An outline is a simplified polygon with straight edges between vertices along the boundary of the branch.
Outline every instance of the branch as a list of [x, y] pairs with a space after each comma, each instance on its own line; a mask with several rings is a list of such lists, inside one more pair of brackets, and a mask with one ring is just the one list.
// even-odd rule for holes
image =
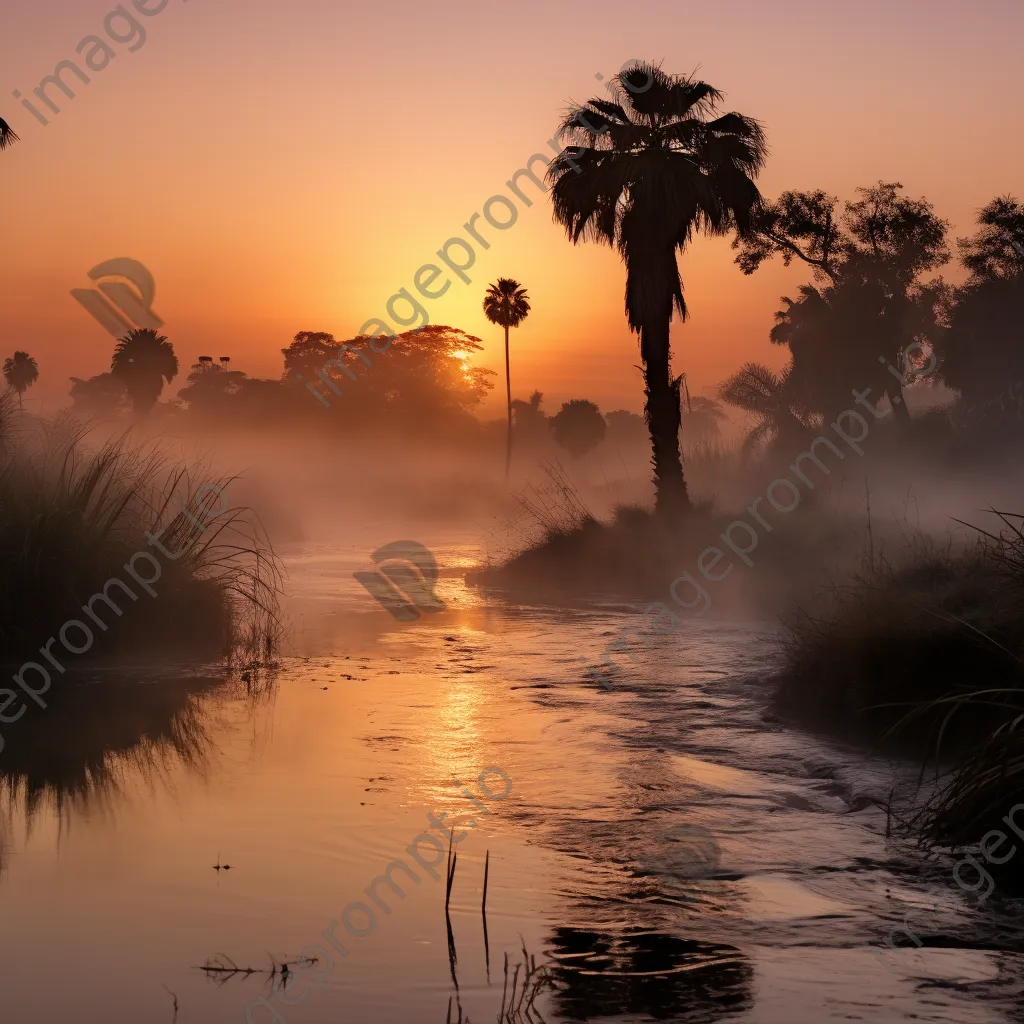
[[822, 270], [835, 282], [836, 276], [827, 259], [816, 259], [808, 255], [787, 237], [780, 235], [769, 229], [765, 229], [765, 234], [776, 244], [790, 251], [805, 262]]

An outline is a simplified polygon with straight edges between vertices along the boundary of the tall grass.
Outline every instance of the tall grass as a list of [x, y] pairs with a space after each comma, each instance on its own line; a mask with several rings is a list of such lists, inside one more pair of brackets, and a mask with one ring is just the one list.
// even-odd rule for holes
[[[925, 842], [960, 848], [976, 844], [990, 830], [999, 828], [1013, 805], [1024, 801], [1024, 515], [996, 512], [1002, 527], [998, 533], [982, 531], [992, 571], [1000, 582], [1000, 603], [992, 616], [994, 629], [984, 637], [1001, 655], [1006, 672], [990, 677], [974, 678], [967, 691], [936, 700], [913, 710], [908, 719], [924, 714], [942, 714], [942, 727], [936, 741], [935, 762], [942, 763], [944, 737], [948, 731], [956, 731], [958, 720], [981, 713], [994, 724], [953, 767], [933, 797], [924, 806], [915, 821]], [[1024, 880], [1024, 863], [1012, 863], [1007, 871]]]
[[[277, 638], [279, 578], [278, 565], [255, 516], [245, 508], [230, 508], [217, 514], [209, 493], [203, 510], [193, 499], [204, 482], [230, 492], [231, 479], [211, 477], [202, 467], [175, 466], [165, 453], [120, 436], [93, 447], [86, 443], [87, 429], [63, 416], [51, 421], [11, 420], [10, 398], [0, 396], [0, 660], [7, 662], [39, 661], [38, 648], [69, 619], [83, 619], [82, 606], [113, 577], [134, 585], [124, 567], [135, 552], [146, 551], [159, 560], [161, 571], [154, 598], [141, 591], [135, 603], [123, 597], [124, 617], [107, 616], [108, 630], [94, 629], [96, 644], [91, 652], [177, 650], [219, 654], [249, 663], [268, 660]], [[178, 558], [166, 558], [146, 540], [146, 531], [159, 535], [160, 543]]]
[[872, 554], [860, 576], [836, 591], [829, 616], [802, 616], [792, 624], [777, 688], [777, 700], [790, 715], [847, 731], [851, 729], [892, 749], [913, 751], [922, 758], [922, 773], [935, 769], [936, 787], [910, 821], [922, 842], [958, 848], [977, 843], [1024, 792], [1024, 515], [994, 512], [998, 526], [991, 531], [978, 529], [974, 542], [957, 551], [916, 534], [898, 564]]

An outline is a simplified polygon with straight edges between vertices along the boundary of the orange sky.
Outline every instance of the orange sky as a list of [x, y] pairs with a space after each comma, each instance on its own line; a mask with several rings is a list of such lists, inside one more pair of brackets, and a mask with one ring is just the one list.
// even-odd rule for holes
[[[78, 95], [70, 100], [51, 90], [61, 109], [44, 128], [11, 94], [29, 96], [60, 60], [74, 59], [82, 37], [103, 32], [110, 0], [13, 0], [0, 39], [0, 111], [23, 139], [3, 154], [0, 355], [25, 347], [38, 359], [42, 378], [28, 398], [52, 409], [65, 399], [70, 378], [107, 370], [113, 340], [70, 295], [95, 264], [114, 257], [135, 257], [154, 273], [158, 312], [185, 371], [198, 354], [231, 355], [235, 366], [254, 375], [279, 376], [282, 348], [300, 328], [350, 337], [402, 287], [414, 290], [413, 275], [495, 193], [532, 152], [543, 151], [564, 106], [601, 92], [594, 73], [610, 76], [631, 57], [658, 60], [671, 72], [693, 72], [727, 92], [727, 106], [763, 121], [773, 153], [759, 184], [769, 197], [786, 188], [822, 188], [842, 196], [879, 179], [902, 181], [911, 195], [927, 195], [961, 235], [970, 230], [974, 211], [998, 193], [1023, 194], [1024, 139], [1018, 129], [1024, 77], [1020, 56], [1024, 8], [1017, 0], [818, 2], [566, 2], [451, 0], [443, 6], [393, 0], [358, 6], [333, 0], [167, 0], [135, 0], [156, 14], [134, 14], [147, 33], [140, 47], [125, 19], [112, 20], [114, 58], [85, 85], [68, 75]], [[516, 277], [527, 287], [535, 311], [514, 336], [513, 392], [520, 397], [539, 387], [550, 412], [569, 397], [593, 398], [604, 408], [641, 409], [637, 346], [624, 325], [622, 266], [607, 247], [570, 245], [541, 197], [506, 232], [488, 228], [467, 286], [456, 278], [444, 296], [427, 304], [431, 322], [457, 325], [485, 340], [484, 366], [501, 368], [501, 335], [479, 312], [484, 287], [498, 275]], [[786, 353], [766, 341], [779, 296], [807, 278], [803, 270], [771, 265], [750, 279], [739, 274], [727, 242], [698, 239], [682, 261], [691, 321], [674, 327], [675, 367], [688, 373], [692, 394], [704, 393], [746, 358], [782, 363]], [[500, 388], [487, 410], [500, 415]]]

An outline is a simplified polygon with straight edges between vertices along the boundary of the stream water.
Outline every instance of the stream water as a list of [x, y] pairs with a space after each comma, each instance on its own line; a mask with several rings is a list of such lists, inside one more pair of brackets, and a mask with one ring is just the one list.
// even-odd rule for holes
[[[479, 559], [475, 547], [424, 536], [443, 569], [438, 592], [447, 609], [404, 624], [389, 616], [352, 577], [373, 545], [285, 547], [292, 644], [271, 686], [254, 697], [246, 687], [166, 666], [128, 667], [82, 679], [60, 726], [75, 741], [25, 767], [16, 723], [5, 731], [0, 957], [7, 1021], [207, 1024], [246, 1021], [397, 1023], [496, 1020], [515, 978], [519, 1020], [758, 1022], [1018, 1021], [1023, 1013], [1018, 915], [994, 898], [981, 915], [951, 891], [949, 870], [886, 840], [884, 801], [898, 775], [913, 772], [785, 726], [768, 716], [756, 675], [773, 656], [772, 624], [692, 621], [682, 633], [647, 637], [610, 690], [594, 684], [583, 667], [636, 612], [613, 604], [568, 610], [512, 604], [467, 587], [461, 575]], [[926, 946], [879, 952], [877, 946], [906, 917]], [[460, 827], [448, 920], [445, 913], [446, 824]], [[538, 966], [525, 997], [522, 988], [524, 949]], [[398, 859], [413, 871], [392, 870], [401, 895], [378, 877]], [[286, 984], [267, 970], [290, 960]], [[233, 963], [254, 973], [200, 970]], [[487, 859], [486, 935], [481, 905]]]

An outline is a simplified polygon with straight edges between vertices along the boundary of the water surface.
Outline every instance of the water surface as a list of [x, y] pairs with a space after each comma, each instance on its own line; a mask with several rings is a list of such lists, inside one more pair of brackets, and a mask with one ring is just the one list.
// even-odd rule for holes
[[[448, 610], [404, 625], [391, 618], [351, 577], [376, 543], [286, 548], [292, 644], [271, 684], [161, 666], [126, 666], [85, 676], [66, 706], [7, 727], [0, 906], [6, 1015], [15, 1021], [194, 1022], [288, 1022], [496, 1020], [507, 979], [526, 954], [546, 966], [555, 988], [535, 994], [533, 1019], [729, 1022], [927, 1021], [994, 1022], [1020, 1019], [1020, 930], [1010, 910], [976, 913], [950, 894], [947, 865], [928, 865], [886, 839], [882, 802], [904, 769], [784, 726], [767, 715], [756, 676], [772, 655], [772, 624], [690, 621], [679, 635], [643, 637], [611, 690], [597, 684], [585, 667], [635, 614], [623, 605], [560, 609], [510, 603], [465, 586], [461, 574], [481, 557], [476, 547], [425, 537], [444, 569], [439, 590]], [[430, 813], [461, 825], [447, 928], [443, 861], [430, 873], [406, 852], [423, 833], [441, 837]], [[876, 947], [906, 915], [929, 945], [879, 955]], [[416, 882], [395, 871], [404, 898], [377, 884], [386, 912], [365, 891], [396, 858], [415, 868]], [[230, 962], [254, 974], [204, 973], [203, 964]], [[416, 849], [430, 866], [440, 843], [421, 838]], [[485, 856], [489, 854], [486, 936], [481, 908]], [[262, 972], [295, 960], [288, 983]], [[61, 755], [39, 753], [46, 735], [59, 737]]]

